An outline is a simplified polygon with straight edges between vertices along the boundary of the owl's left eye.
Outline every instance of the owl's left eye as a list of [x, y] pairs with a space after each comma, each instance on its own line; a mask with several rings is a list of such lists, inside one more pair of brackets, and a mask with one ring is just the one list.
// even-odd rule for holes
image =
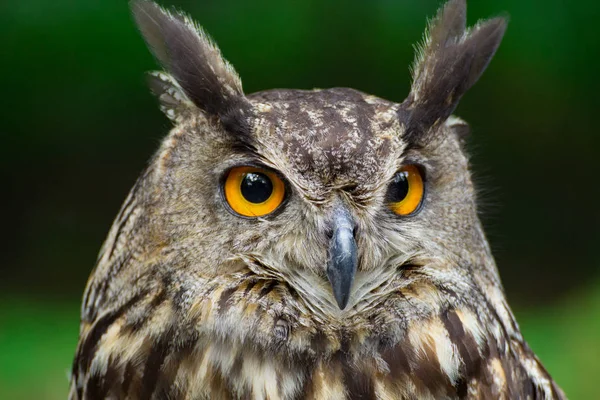
[[285, 196], [285, 185], [281, 178], [271, 171], [262, 168], [247, 166], [233, 168], [229, 171], [224, 184], [224, 192], [226, 200], [229, 205], [234, 212], [242, 216], [249, 217], [260, 217], [271, 213], [277, 209], [283, 201]]
[[402, 216], [406, 216], [416, 212], [421, 204], [424, 196], [424, 184], [422, 175], [418, 167], [414, 165], [406, 165], [398, 171], [388, 189], [387, 198], [389, 208], [396, 214]]

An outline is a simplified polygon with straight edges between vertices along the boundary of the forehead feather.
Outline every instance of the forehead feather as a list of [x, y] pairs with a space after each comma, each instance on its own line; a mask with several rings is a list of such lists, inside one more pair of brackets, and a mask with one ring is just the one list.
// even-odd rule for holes
[[261, 92], [248, 96], [255, 109], [257, 118], [254, 127], [254, 134], [259, 143], [267, 143], [270, 148], [276, 149], [285, 164], [309, 178], [328, 185], [337, 185], [366, 183], [366, 177], [382, 172], [390, 162], [390, 156], [401, 148], [401, 129], [397, 115], [398, 105], [394, 103], [350, 89], [336, 88], [334, 89], [305, 91], [301, 90], [274, 90]]

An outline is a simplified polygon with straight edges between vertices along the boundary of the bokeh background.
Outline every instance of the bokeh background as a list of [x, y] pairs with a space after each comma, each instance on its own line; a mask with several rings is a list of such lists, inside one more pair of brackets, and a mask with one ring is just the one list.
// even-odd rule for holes
[[[145, 86], [144, 72], [157, 67], [132, 23], [126, 0], [7, 0], [0, 3], [1, 104], [0, 111], [0, 177], [3, 207], [0, 261], [0, 399], [65, 399], [67, 391], [67, 376], [78, 335], [79, 301], [98, 249], [130, 187], [170, 126]], [[597, 381], [600, 370], [600, 224], [598, 188], [600, 137], [593, 121], [598, 117], [600, 35], [598, 31], [599, 3], [594, 1], [538, 0], [490, 0], [469, 2], [469, 23], [506, 11], [512, 18], [504, 41], [483, 79], [465, 96], [456, 113], [472, 124], [471, 148], [474, 168], [482, 194], [482, 215], [508, 295], [528, 342], [572, 399], [589, 399], [598, 397]], [[413, 57], [413, 45], [421, 38], [426, 16], [434, 15], [440, 0], [307, 0], [287, 3], [276, 0], [173, 0], [168, 3], [191, 13], [212, 35], [243, 78], [246, 93], [276, 87], [302, 88], [348, 86], [401, 102], [410, 85], [408, 67]]]

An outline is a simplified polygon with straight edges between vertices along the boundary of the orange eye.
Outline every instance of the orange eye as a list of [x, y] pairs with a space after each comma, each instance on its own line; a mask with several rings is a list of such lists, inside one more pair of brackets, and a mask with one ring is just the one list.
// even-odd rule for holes
[[397, 215], [404, 216], [411, 214], [417, 210], [422, 201], [424, 193], [424, 183], [419, 169], [413, 165], [408, 165], [401, 168], [396, 174], [388, 190], [387, 198], [391, 210]]
[[281, 179], [274, 173], [258, 167], [242, 166], [244, 167], [236, 167], [230, 170], [224, 184], [224, 191], [226, 200], [233, 211], [243, 216], [250, 217], [257, 217], [264, 216], [273, 212], [283, 202], [285, 195], [285, 185]]

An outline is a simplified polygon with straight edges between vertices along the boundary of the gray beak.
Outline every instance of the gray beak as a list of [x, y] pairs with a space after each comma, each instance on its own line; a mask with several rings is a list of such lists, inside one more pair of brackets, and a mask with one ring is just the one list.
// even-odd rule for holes
[[330, 240], [329, 253], [329, 257], [327, 267], [327, 276], [332, 287], [333, 293], [340, 309], [343, 310], [347, 306], [357, 268], [357, 248], [354, 236], [354, 229], [355, 225], [348, 211], [343, 206], [338, 206], [333, 215], [332, 226], [332, 236]]

